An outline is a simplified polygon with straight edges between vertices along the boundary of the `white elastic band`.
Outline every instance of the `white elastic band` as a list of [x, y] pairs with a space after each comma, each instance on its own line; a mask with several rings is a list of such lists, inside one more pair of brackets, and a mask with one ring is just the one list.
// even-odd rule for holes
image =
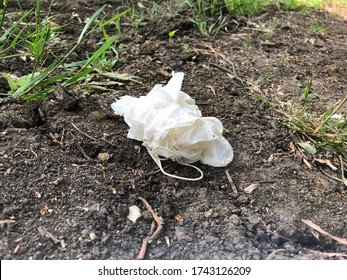
[[[158, 166], [163, 174], [172, 178], [184, 180], [189, 181], [197, 181], [202, 179], [203, 177], [203, 173], [198, 167], [185, 163], [179, 163], [193, 168], [197, 170], [200, 174], [200, 176], [196, 178], [191, 178], [183, 177], [171, 174], [166, 172], [163, 168], [161, 164], [162, 159], [160, 159], [158, 155], [154, 153], [150, 148], [145, 145], [144, 145], [147, 149], [148, 152], [152, 158]], [[159, 148], [163, 148], [165, 147], [161, 147]], [[165, 149], [167, 149], [166, 147]]]

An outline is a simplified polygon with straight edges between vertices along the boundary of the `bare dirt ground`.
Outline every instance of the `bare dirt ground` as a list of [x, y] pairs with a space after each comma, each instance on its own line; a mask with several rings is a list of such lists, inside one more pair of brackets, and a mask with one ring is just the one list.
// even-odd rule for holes
[[[249, 83], [239, 83], [229, 62], [233, 63], [242, 78], [252, 83], [271, 70], [273, 75], [261, 85], [261, 90], [269, 97], [284, 100], [297, 99], [303, 91], [302, 85], [309, 77], [313, 77], [313, 106], [318, 112], [346, 94], [347, 23], [344, 19], [325, 12], [278, 12], [275, 8], [248, 20], [258, 25], [248, 25], [246, 19], [235, 19], [229, 22], [228, 32], [222, 32], [215, 38], [202, 38], [185, 15], [178, 15], [156, 23], [147, 22], [135, 32], [125, 25], [119, 44], [121, 50], [114, 72], [133, 74], [141, 79], [142, 84], [134, 83], [105, 92], [86, 93], [78, 89], [68, 89], [80, 96], [78, 106], [72, 110], [65, 110], [51, 97], [46, 102], [29, 104], [4, 98], [0, 102], [0, 259], [134, 259], [138, 256], [143, 240], [149, 233], [153, 219], [138, 196], [145, 198], [157, 214], [164, 219], [164, 227], [158, 239], [148, 246], [145, 259], [342, 259], [347, 256], [347, 247], [310, 229], [302, 220], [310, 220], [333, 235], [343, 238], [347, 237], [347, 210], [346, 185], [332, 177], [340, 178], [339, 172], [317, 162], [315, 158], [329, 159], [336, 165], [335, 157], [323, 150], [313, 157], [293, 150], [290, 143], [299, 141], [297, 136], [275, 120], [276, 113], [250, 94]], [[147, 94], [154, 84], [168, 82], [172, 71], [182, 71], [186, 74], [182, 89], [193, 97], [205, 116], [215, 116], [223, 122], [225, 129], [224, 135], [234, 148], [235, 158], [226, 168], [215, 168], [198, 163], [205, 176], [200, 182], [188, 182], [169, 178], [161, 173], [141, 143], [127, 138], [128, 128], [122, 118], [114, 115], [110, 107], [115, 98], [125, 95], [139, 96]], [[98, 1], [65, 5], [62, 1], [51, 9], [53, 14], [58, 14], [57, 23], [70, 23], [64, 30], [66, 39], [76, 38], [83, 26], [72, 13], [77, 12], [82, 19], [90, 15], [101, 5]], [[1, 71], [23, 74], [31, 67], [30, 63], [19, 59], [7, 64], [1, 62]], [[133, 224], [127, 217], [131, 205], [137, 205], [144, 215]], [[87, 51], [92, 51], [99, 38], [91, 38], [86, 47], [74, 55], [81, 60]], [[183, 167], [172, 162], [165, 162], [165, 169], [194, 176]], [[321, 34], [309, 29], [312, 24], [329, 29], [327, 34]], [[264, 32], [259, 25], [272, 26], [275, 21], [276, 25], [274, 32]], [[228, 170], [238, 191], [235, 195], [226, 175]], [[108, 1], [110, 15], [119, 5], [118, 1]], [[1, 93], [8, 90], [5, 81], [0, 81]], [[250, 194], [243, 190], [253, 184], [256, 188]], [[173, 38], [169, 38], [168, 32], [179, 29]], [[189, 45], [188, 53], [181, 50], [184, 43]], [[100, 152], [110, 155], [110, 159], [100, 158]], [[313, 168], [304, 164], [303, 157]]]

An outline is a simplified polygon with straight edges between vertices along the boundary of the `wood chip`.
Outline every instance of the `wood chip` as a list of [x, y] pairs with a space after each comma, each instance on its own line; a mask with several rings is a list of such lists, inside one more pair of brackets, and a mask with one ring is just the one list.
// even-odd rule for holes
[[207, 218], [211, 217], [213, 213], [213, 209], [212, 208], [210, 209], [205, 212], [204, 213], [205, 218]]
[[[144, 204], [152, 216], [154, 220], [152, 223], [151, 228], [149, 234], [146, 238], [143, 239], [143, 242], [139, 253], [137, 259], [144, 259], [146, 252], [148, 244], [152, 243], [152, 242], [158, 238], [163, 228], [164, 222], [163, 218], [159, 217], [153, 210], [150, 204], [142, 197], [138, 197]], [[154, 232], [155, 226], [156, 223], [157, 224], [157, 228]]]
[[18, 244], [13, 251], [13, 254], [16, 254], [18, 251], [20, 247]]
[[180, 215], [176, 215], [175, 218], [176, 221], [179, 222], [183, 221], [183, 217]]
[[238, 191], [235, 184], [234, 183], [230, 174], [228, 170], [225, 170], [225, 173], [228, 180], [231, 186], [233, 193], [237, 194], [238, 192]]

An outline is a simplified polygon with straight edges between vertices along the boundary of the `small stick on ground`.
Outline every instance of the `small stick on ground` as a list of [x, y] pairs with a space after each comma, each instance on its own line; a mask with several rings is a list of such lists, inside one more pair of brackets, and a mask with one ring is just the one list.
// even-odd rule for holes
[[79, 150], [82, 154], [86, 160], [90, 161], [91, 159], [86, 153], [81, 146], [79, 142], [76, 141], [76, 144]]
[[233, 193], [236, 194], [238, 193], [238, 191], [234, 183], [230, 174], [228, 170], [225, 170], [225, 173], [228, 180], [231, 186]]
[[323, 235], [324, 235], [336, 241], [341, 244], [346, 245], [347, 245], [347, 239], [343, 238], [337, 237], [327, 232], [311, 221], [310, 220], [306, 220], [302, 219], [302, 223], [303, 222], [312, 229], [316, 231], [317, 231]]
[[88, 138], [94, 141], [98, 142], [98, 140], [90, 136], [84, 132], [79, 129], [75, 124], [71, 122], [71, 125], [79, 132]]
[[150, 232], [148, 236], [144, 239], [138, 256], [137, 259], [143, 259], [145, 255], [147, 248], [148, 244], [152, 243], [155, 239], [157, 239], [161, 232], [163, 228], [164, 222], [164, 220], [156, 214], [149, 203], [142, 197], [138, 197], [144, 204], [152, 216], [154, 220], [157, 225], [157, 227], [155, 231], [154, 232], [155, 224], [153, 223], [152, 223]]

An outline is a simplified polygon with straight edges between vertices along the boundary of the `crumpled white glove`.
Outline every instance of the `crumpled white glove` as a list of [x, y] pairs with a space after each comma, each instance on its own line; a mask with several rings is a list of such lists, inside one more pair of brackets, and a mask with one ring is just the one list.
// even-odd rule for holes
[[202, 171], [196, 167], [192, 166], [200, 172], [201, 176], [197, 178], [187, 178], [169, 174], [164, 171], [161, 165], [161, 157], [168, 158], [176, 161], [181, 164], [189, 165], [194, 162], [199, 161], [210, 166], [219, 167], [225, 166], [233, 160], [233, 149], [227, 140], [222, 136], [223, 128], [221, 121], [214, 117], [203, 117], [194, 100], [187, 94], [181, 91], [184, 73], [180, 72], [176, 73], [173, 72], [172, 77], [166, 86], [157, 85], [145, 96], [137, 98], [129, 96], [123, 96], [114, 103], [110, 104], [115, 114], [123, 116], [125, 121], [130, 127], [127, 137], [133, 139], [141, 141], [164, 174], [178, 179], [195, 180], [201, 179], [203, 175]]

